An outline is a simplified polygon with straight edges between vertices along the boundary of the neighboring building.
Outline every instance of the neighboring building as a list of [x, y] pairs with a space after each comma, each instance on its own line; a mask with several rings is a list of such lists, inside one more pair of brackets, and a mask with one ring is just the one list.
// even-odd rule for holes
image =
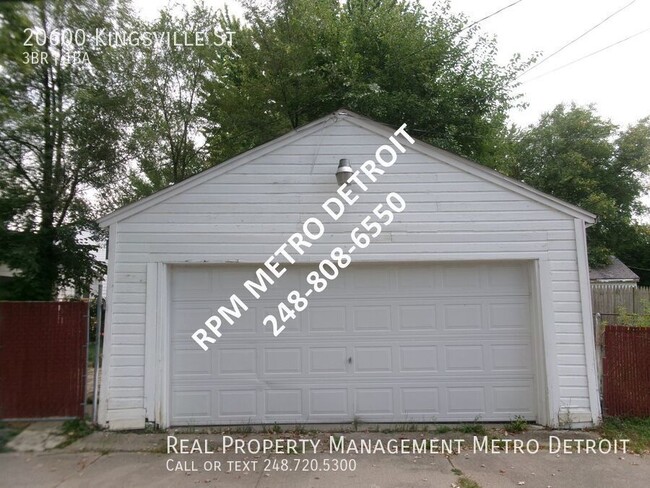
[[590, 269], [590, 281], [592, 285], [614, 285], [633, 288], [637, 288], [640, 277], [636, 274], [615, 256], [611, 256], [611, 260], [609, 264], [600, 268]]
[[[66, 286], [61, 288], [60, 288], [57, 294], [57, 300], [65, 300], [79, 298], [87, 298], [88, 292], [82, 292], [84, 296], [80, 296], [82, 293], [73, 286]], [[90, 241], [94, 245], [98, 245], [97, 250], [91, 252], [95, 260], [105, 264], [107, 260], [107, 255], [106, 242]], [[102, 297], [106, 299], [106, 276], [104, 275], [99, 279], [93, 279], [89, 291], [91, 297], [96, 297], [99, 292], [99, 284], [102, 284]], [[88, 239], [89, 234], [84, 232], [80, 236], [81, 238]]]
[[[0, 299], [10, 298], [15, 299], [15, 292], [7, 290], [5, 290], [20, 272], [19, 270], [9, 268], [6, 264], [0, 262]], [[62, 301], [74, 299], [85, 298], [87, 294], [82, 297], [82, 292], [78, 290], [73, 286], [63, 286], [58, 289], [54, 298], [56, 300]], [[90, 286], [90, 292], [91, 296], [96, 296], [98, 292], [98, 286], [101, 281], [103, 287], [102, 296], [106, 297], [106, 283], [105, 276], [102, 276], [101, 280], [94, 279]], [[98, 243], [98, 249], [92, 253], [96, 260], [106, 263], [106, 242]], [[78, 237], [87, 239], [89, 234], [84, 232]]]
[[6, 289], [11, 283], [15, 276], [15, 271], [8, 267], [7, 265], [0, 263], [0, 300], [5, 299], [10, 296], [10, 292]]
[[[480, 165], [418, 141], [411, 145], [401, 133], [395, 140], [406, 149], [395, 162], [373, 181], [362, 172], [351, 191], [360, 198], [336, 221], [322, 208], [323, 201], [340, 196], [335, 176], [340, 159], [348, 158], [355, 170], [376, 157], [378, 147], [389, 144], [395, 130], [348, 111], [336, 112], [100, 219], [100, 225], [110, 228], [106, 336], [99, 421], [112, 429], [142, 428], [147, 421], [163, 426], [272, 423], [455, 421], [507, 421], [516, 416], [554, 427], [566, 420], [575, 428], [598, 424], [601, 413], [595, 360], [585, 228], [595, 222], [594, 215]], [[219, 337], [204, 351], [191, 337], [222, 307], [230, 307], [233, 293], [248, 307], [231, 325], [223, 318]], [[287, 271], [257, 300], [244, 285], [269, 258]], [[286, 246], [294, 265], [279, 251], [296, 232], [305, 236], [304, 223], [311, 218], [320, 219], [324, 232], [302, 255]], [[376, 235], [369, 243], [357, 241], [349, 267], [332, 269], [326, 261], [334, 248], [351, 249], [353, 231]], [[289, 304], [296, 317], [282, 324], [279, 303]], [[316, 292], [307, 277], [314, 272], [328, 287]], [[405, 210], [396, 196], [389, 197], [394, 215], [389, 225], [387, 195], [397, 192], [407, 204]], [[276, 338], [269, 314], [287, 328]], [[293, 290], [308, 301], [290, 305]], [[318, 235], [318, 226], [312, 220], [311, 235]], [[390, 159], [389, 150], [379, 154]]]

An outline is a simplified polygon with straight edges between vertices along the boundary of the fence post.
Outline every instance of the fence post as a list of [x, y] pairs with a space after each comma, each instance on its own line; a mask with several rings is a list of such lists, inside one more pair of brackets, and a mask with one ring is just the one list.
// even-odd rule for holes
[[96, 330], [95, 351], [94, 374], [93, 410], [93, 423], [96, 424], [98, 417], [98, 398], [99, 390], [98, 385], [99, 371], [101, 348], [102, 340], [101, 342], [102, 328], [102, 299], [103, 301], [102, 292], [102, 284], [101, 281], [98, 285], [98, 292], [96, 314]]
[[602, 360], [604, 344], [604, 338], [602, 333], [601, 335], [601, 316], [600, 312], [595, 314], [594, 328], [595, 328], [594, 332], [596, 348], [596, 362], [598, 381], [601, 406], [601, 412], [603, 408], [603, 375]]
[[82, 410], [82, 418], [86, 419], [86, 405], [88, 393], [88, 368], [89, 356], [90, 334], [90, 312], [91, 306], [90, 299], [90, 295], [89, 293], [87, 306], [86, 311], [86, 332], [85, 351], [85, 355], [83, 379], [83, 387]]

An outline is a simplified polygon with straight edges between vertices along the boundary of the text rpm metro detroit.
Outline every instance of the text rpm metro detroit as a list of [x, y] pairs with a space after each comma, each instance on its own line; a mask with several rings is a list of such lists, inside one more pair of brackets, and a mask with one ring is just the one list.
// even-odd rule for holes
[[[376, 206], [370, 214], [360, 222], [361, 227], [355, 227], [350, 234], [351, 246], [346, 249], [335, 247], [330, 254], [331, 259], [324, 259], [318, 264], [318, 269], [308, 275], [307, 282], [314, 287], [301, 296], [296, 290], [288, 294], [287, 300], [292, 309], [283, 302], [278, 305], [278, 313], [282, 322], [296, 317], [295, 312], [304, 310], [308, 304], [307, 297], [310, 293], [323, 291], [327, 285], [327, 280], [333, 280], [338, 276], [339, 270], [348, 266], [351, 262], [351, 254], [357, 249], [363, 249], [369, 245], [371, 239], [379, 235], [384, 227], [393, 222], [394, 214], [405, 210], [406, 202], [399, 194], [392, 192], [387, 195], [385, 201]], [[388, 139], [389, 144], [384, 144], [377, 148], [374, 159], [368, 159], [337, 189], [337, 195], [326, 200], [321, 207], [334, 223], [359, 199], [359, 195], [353, 193], [352, 185], [364, 192], [385, 173], [384, 168], [390, 168], [397, 161], [398, 153], [405, 153], [406, 149], [398, 138], [414, 145], [415, 141], [406, 131], [406, 124], [402, 124]], [[248, 280], [243, 285], [254, 299], [259, 299], [287, 270], [286, 264], [292, 265], [296, 262], [292, 254], [303, 255], [326, 231], [322, 220], [316, 217], [310, 217], [302, 224], [302, 232], [293, 233], [255, 272], [255, 279]], [[192, 338], [204, 351], [222, 335], [221, 327], [224, 320], [231, 325], [250, 307], [236, 294], [231, 294], [230, 299], [230, 308], [224, 305], [219, 307], [216, 314], [205, 320], [205, 328], [199, 328], [192, 334]], [[274, 336], [279, 335], [285, 327], [279, 324], [275, 315], [267, 315], [264, 320], [264, 325], [273, 325]], [[276, 260], [280, 255], [287, 262], [281, 263]]]

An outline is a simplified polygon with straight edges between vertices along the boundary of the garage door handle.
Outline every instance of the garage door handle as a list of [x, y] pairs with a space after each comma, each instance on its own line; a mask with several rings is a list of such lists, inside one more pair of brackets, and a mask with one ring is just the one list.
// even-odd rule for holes
[[352, 357], [349, 357], [347, 362], [350, 364], [352, 363]]

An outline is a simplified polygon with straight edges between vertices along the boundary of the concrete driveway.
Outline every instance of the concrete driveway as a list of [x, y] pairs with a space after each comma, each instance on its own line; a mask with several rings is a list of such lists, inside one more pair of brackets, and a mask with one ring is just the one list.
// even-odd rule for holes
[[[55, 487], [60, 488], [83, 487], [181, 487], [185, 486], [264, 487], [363, 487], [378, 488], [401, 487], [458, 487], [462, 488], [491, 487], [647, 487], [650, 479], [650, 460], [648, 456], [616, 453], [602, 454], [572, 452], [552, 454], [544, 443], [538, 453], [498, 453], [474, 452], [471, 446], [472, 435], [455, 435], [467, 439], [466, 447], [456, 454], [347, 454], [309, 451], [298, 454], [273, 454], [251, 455], [222, 451], [220, 434], [184, 434], [187, 438], [208, 441], [217, 448], [210, 454], [166, 454], [166, 434], [120, 434], [97, 432], [63, 449], [50, 450], [43, 453], [0, 453], [0, 487]], [[356, 438], [382, 439], [420, 437], [424, 434], [383, 434], [355, 433]], [[355, 470], [324, 471], [343, 459], [356, 461]], [[546, 432], [526, 435], [543, 439]], [[577, 437], [578, 433], [560, 434], [569, 438]], [[240, 436], [249, 439], [257, 436], [253, 434]], [[216, 460], [221, 470], [214, 470]], [[286, 471], [281, 466], [285, 459]]]

